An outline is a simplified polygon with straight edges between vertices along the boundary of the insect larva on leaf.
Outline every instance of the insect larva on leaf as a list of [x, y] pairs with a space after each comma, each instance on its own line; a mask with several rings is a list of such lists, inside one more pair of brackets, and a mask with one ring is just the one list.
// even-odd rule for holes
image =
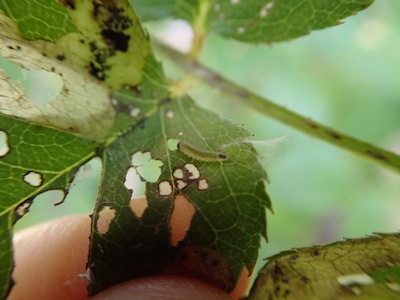
[[192, 145], [182, 141], [179, 141], [177, 146], [180, 151], [184, 154], [197, 160], [208, 162], [219, 161], [224, 161], [228, 159], [228, 156], [224, 153], [211, 151], [200, 149]]

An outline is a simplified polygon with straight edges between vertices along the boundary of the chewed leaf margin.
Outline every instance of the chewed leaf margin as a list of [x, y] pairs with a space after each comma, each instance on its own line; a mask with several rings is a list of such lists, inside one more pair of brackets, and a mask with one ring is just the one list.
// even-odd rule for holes
[[5, 298], [12, 285], [11, 273], [13, 268], [12, 241], [12, 225], [27, 213], [32, 202], [37, 195], [52, 189], [63, 190], [65, 195], [77, 169], [83, 164], [96, 155], [96, 150], [100, 143], [52, 128], [33, 124], [29, 122], [0, 114], [0, 131], [2, 135], [2, 151], [0, 157], [0, 179], [2, 183], [0, 187], [0, 236], [1, 244], [0, 255], [1, 259], [0, 268], [0, 297]]
[[299, 299], [327, 299], [327, 295], [336, 299], [398, 299], [400, 290], [399, 277], [400, 253], [400, 233], [380, 233], [364, 238], [352, 239], [323, 246], [316, 246], [286, 251], [268, 258], [266, 264], [260, 272], [250, 292], [249, 300], [267, 299], [272, 298], [277, 300], [282, 299], [287, 299], [288, 296]]

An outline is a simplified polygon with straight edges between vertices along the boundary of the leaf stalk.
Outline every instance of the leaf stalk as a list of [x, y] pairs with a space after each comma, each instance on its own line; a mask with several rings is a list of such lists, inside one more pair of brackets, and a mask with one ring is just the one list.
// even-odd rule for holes
[[203, 82], [260, 113], [270, 117], [284, 124], [292, 127], [302, 132], [338, 147], [344, 149], [400, 174], [400, 156], [394, 153], [339, 132], [331, 128], [274, 103], [270, 100], [262, 97], [231, 81], [223, 77], [216, 72], [195, 60], [190, 56], [185, 55], [161, 43], [155, 41], [155, 47], [179, 67], [191, 76], [195, 76]]

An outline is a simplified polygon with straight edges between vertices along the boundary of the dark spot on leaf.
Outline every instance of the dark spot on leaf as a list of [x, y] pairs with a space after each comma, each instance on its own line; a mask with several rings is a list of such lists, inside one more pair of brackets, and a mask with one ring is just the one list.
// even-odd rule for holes
[[75, 127], [71, 126], [67, 128], [69, 129], [68, 130], [72, 132], [78, 132], [78, 131]]
[[140, 85], [133, 86], [133, 85], [126, 84], [123, 86], [124, 90], [128, 91], [132, 91], [136, 93], [135, 94], [136, 96], [140, 96], [142, 93], [142, 86]]
[[60, 2], [61, 4], [74, 10], [76, 7], [75, 0], [60, 0]]
[[294, 264], [299, 256], [297, 253], [292, 255], [291, 255], [289, 259], [289, 263]]
[[330, 129], [326, 129], [325, 132], [330, 136], [335, 139], [340, 140], [342, 138], [341, 135], [340, 135], [336, 132]]
[[111, 44], [115, 49], [119, 51], [126, 52], [128, 49], [128, 44], [130, 39], [130, 35], [126, 35], [121, 32], [117, 32], [109, 29], [104, 29], [101, 33], [103, 37], [107, 44]]
[[56, 59], [60, 61], [64, 61], [66, 57], [66, 56], [62, 54], [58, 54], [56, 57]]
[[7, 47], [12, 50], [14, 50], [13, 46], [9, 45]]
[[281, 290], [279, 285], [276, 285], [275, 290], [274, 288], [274, 293], [276, 297], [279, 297], [279, 294], [280, 290]]
[[110, 67], [106, 62], [108, 58], [109, 57], [115, 54], [115, 50], [107, 48], [100, 48], [94, 41], [90, 41], [92, 42], [89, 42], [89, 48], [92, 53], [93, 57], [92, 61], [90, 61], [88, 66], [89, 72], [91, 75], [100, 80], [103, 81], [107, 78], [105, 72], [110, 69]]
[[379, 160], [386, 161], [388, 160], [387, 157], [380, 153], [376, 152], [373, 150], [367, 150], [366, 153], [372, 157]]
[[16, 47], [17, 50], [22, 50], [22, 49], [18, 44]]
[[170, 98], [166, 97], [159, 100], [159, 106], [161, 106], [170, 102], [171, 100]]
[[55, 67], [51, 67], [51, 71], [54, 72], [55, 72]]
[[117, 6], [118, 2], [112, 1], [102, 1], [102, 3], [94, 3], [93, 16], [98, 22], [98, 23], [103, 24], [105, 28], [119, 32], [128, 29], [133, 23], [130, 17], [126, 16], [124, 9]]
[[273, 279], [277, 282], [277, 281], [281, 281], [285, 283], [288, 283], [288, 280], [280, 267], [276, 264], [274, 268], [274, 270], [272, 274], [271, 274]]
[[218, 156], [220, 159], [225, 160], [228, 158], [226, 154], [222, 153], [219, 153]]
[[318, 247], [313, 250], [311, 255], [314, 256], [319, 256], [321, 252], [322, 248], [323, 247]]
[[302, 280], [304, 284], [308, 284], [310, 281], [311, 280], [307, 277], [303, 275], [301, 275], [300, 278], [301, 282]]
[[105, 75], [103, 71], [102, 73], [102, 69], [97, 66], [92, 62], [90, 62], [89, 65], [89, 73], [93, 76], [99, 80], [104, 81], [105, 79]]

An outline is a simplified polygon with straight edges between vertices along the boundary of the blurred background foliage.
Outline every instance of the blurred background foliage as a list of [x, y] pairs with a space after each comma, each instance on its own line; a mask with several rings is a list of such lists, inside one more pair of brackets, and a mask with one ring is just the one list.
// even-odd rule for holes
[[[400, 1], [377, 1], [368, 9], [351, 18], [346, 19], [342, 25], [313, 33], [308, 36], [291, 41], [272, 45], [249, 45], [226, 39], [211, 34], [207, 38], [201, 60], [206, 65], [239, 84], [288, 108], [342, 132], [391, 150], [400, 154], [400, 20], [398, 16]], [[263, 248], [260, 263], [265, 257], [287, 249], [336, 241], [345, 237], [349, 238], [362, 237], [373, 232], [392, 232], [400, 229], [400, 176], [380, 168], [354, 155], [312, 138], [255, 112], [233, 101], [205, 86], [200, 86], [191, 91], [193, 98], [201, 105], [245, 126], [254, 136], [254, 140], [266, 140], [286, 136], [283, 142], [275, 142], [261, 150], [264, 164], [271, 181], [266, 190], [272, 199], [275, 214], [268, 213], [269, 244]], [[50, 191], [36, 198], [29, 214], [16, 223], [18, 230], [39, 222], [71, 213], [90, 213], [94, 207], [101, 164], [96, 158], [80, 170], [73, 183], [71, 191], [63, 204], [54, 206], [61, 198], [61, 191]], [[145, 24], [151, 35], [164, 40], [183, 50], [187, 49], [192, 34], [184, 22], [163, 21]], [[167, 59], [162, 59], [167, 75], [173, 79], [180, 79], [182, 74]], [[27, 89], [43, 91], [43, 80], [33, 78]], [[5, 61], [0, 59], [0, 67], [4, 67]]]

